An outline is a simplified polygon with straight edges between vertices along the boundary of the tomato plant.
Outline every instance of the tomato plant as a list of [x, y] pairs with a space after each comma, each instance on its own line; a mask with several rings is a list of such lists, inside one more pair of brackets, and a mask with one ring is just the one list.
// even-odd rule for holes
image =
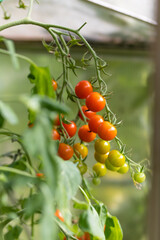
[[[89, 181], [96, 185], [100, 184], [101, 180], [107, 173], [108, 169], [123, 174], [130, 171], [133, 181], [139, 184], [145, 181], [145, 167], [128, 157], [125, 145], [117, 136], [117, 119], [115, 114], [111, 111], [106, 98], [108, 94], [106, 82], [103, 78], [107, 64], [93, 49], [87, 41], [81, 34], [81, 30], [85, 24], [75, 30], [69, 28], [51, 24], [38, 22], [31, 19], [31, 15], [34, 2], [30, 0], [28, 12], [24, 19], [17, 20], [0, 26], [0, 32], [19, 25], [31, 25], [40, 27], [50, 35], [51, 39], [50, 43], [43, 41], [43, 45], [53, 58], [61, 64], [60, 72], [54, 74], [54, 81], [51, 72], [50, 66], [38, 66], [31, 58], [15, 53], [13, 41], [2, 37], [0, 39], [8, 49], [0, 49], [1, 54], [11, 55], [12, 59], [22, 58], [29, 66], [28, 79], [31, 86], [30, 94], [20, 97], [16, 97], [16, 101], [20, 102], [28, 113], [28, 118], [26, 120], [24, 132], [18, 133], [9, 130], [5, 127], [5, 123], [16, 124], [18, 120], [17, 116], [7, 102], [0, 100], [0, 130], [1, 142], [6, 141], [16, 144], [15, 150], [9, 150], [8, 144], [1, 156], [3, 160], [0, 167], [0, 204], [1, 218], [0, 239], [22, 239], [26, 230], [29, 239], [43, 239], [52, 240], [75, 239], [88, 240], [92, 239], [111, 240], [123, 240], [123, 233], [118, 219], [110, 214], [106, 206], [92, 195], [88, 182]], [[79, 77], [77, 72], [79, 68], [88, 70], [88, 64], [94, 64], [95, 72], [86, 80], [78, 81]], [[81, 65], [73, 58], [71, 49], [74, 45], [79, 46], [84, 45], [86, 52], [82, 54]], [[90, 167], [91, 150], [93, 143], [95, 150], [95, 164]], [[109, 150], [113, 140], [117, 144], [118, 150]], [[73, 84], [71, 80], [71, 73], [75, 74], [77, 82]], [[80, 213], [77, 217], [71, 208], [79, 209]], [[85, 202], [78, 199], [78, 192], [84, 196]], [[19, 0], [19, 8], [27, 8], [23, 2]], [[40, 233], [37, 238], [35, 228], [39, 229]], [[72, 112], [70, 101], [74, 104], [75, 108]], [[103, 116], [96, 113], [103, 110]], [[5, 10], [4, 17], [8, 18]], [[9, 160], [5, 161], [6, 156]]]

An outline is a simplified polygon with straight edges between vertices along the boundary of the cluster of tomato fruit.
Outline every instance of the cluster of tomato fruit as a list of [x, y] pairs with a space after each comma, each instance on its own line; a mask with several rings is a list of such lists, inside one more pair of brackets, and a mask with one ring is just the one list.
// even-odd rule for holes
[[[81, 109], [78, 114], [79, 118], [86, 123], [89, 123], [81, 126], [78, 131], [78, 135], [81, 142], [76, 143], [72, 146], [64, 142], [60, 142], [58, 150], [58, 154], [62, 159], [67, 160], [71, 159], [74, 155], [75, 158], [74, 163], [76, 163], [82, 175], [87, 172], [87, 164], [84, 162], [88, 154], [88, 148], [82, 143], [84, 142], [88, 143], [95, 140], [97, 133], [100, 138], [95, 141], [95, 152], [94, 156], [97, 163], [93, 167], [93, 183], [98, 185], [100, 181], [99, 178], [103, 176], [107, 173], [107, 169], [111, 171], [115, 171], [122, 174], [127, 173], [129, 169], [129, 165], [125, 160], [125, 156], [117, 150], [110, 150], [110, 145], [109, 141], [113, 140], [117, 134], [117, 130], [115, 126], [111, 123], [109, 121], [105, 121], [103, 117], [97, 113], [105, 108], [106, 102], [105, 98], [98, 92], [94, 92], [90, 81], [82, 80], [76, 85], [75, 90], [76, 97], [80, 99], [85, 99], [85, 105], [81, 106]], [[54, 128], [52, 131], [52, 139], [61, 141], [61, 134], [67, 138], [71, 138], [75, 135], [77, 131], [77, 127], [75, 121], [66, 121], [61, 115], [61, 122], [59, 116], [56, 117], [54, 124]], [[133, 177], [134, 181], [141, 183], [145, 180], [145, 174], [142, 172], [136, 172]], [[54, 80], [52, 80], [52, 85], [55, 91], [57, 88], [57, 82]]]

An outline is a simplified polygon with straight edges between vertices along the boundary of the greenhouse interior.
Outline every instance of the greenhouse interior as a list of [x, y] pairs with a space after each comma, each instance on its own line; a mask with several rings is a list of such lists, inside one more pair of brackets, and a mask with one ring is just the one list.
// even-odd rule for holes
[[[158, 81], [158, 65], [160, 67], [160, 50], [157, 43], [160, 34], [157, 29], [158, 1], [152, 0], [120, 0], [19, 0], [2, 0], [0, 4], [0, 66], [1, 72], [0, 97], [0, 157], [1, 161], [0, 168], [0, 240], [39, 240], [43, 239], [52, 240], [78, 239], [85, 240], [160, 240], [160, 231], [158, 225], [160, 218], [160, 210], [158, 205], [160, 198], [160, 187], [158, 159], [160, 155], [158, 145], [160, 111], [155, 102], [159, 101], [158, 83], [154, 85], [154, 81]], [[110, 154], [116, 148], [125, 159], [129, 167], [127, 174], [121, 174], [116, 170], [109, 170], [105, 167], [107, 172], [103, 178], [94, 166], [98, 163], [102, 164], [101, 160], [95, 159], [95, 143], [101, 138], [98, 130], [95, 140], [86, 142], [80, 137], [79, 130], [84, 124], [89, 124], [90, 120], [79, 119], [79, 106], [85, 105], [85, 100], [76, 95], [76, 88], [82, 80], [89, 81], [93, 86], [94, 92], [99, 92], [107, 103], [105, 108], [95, 114], [103, 116], [104, 121], [113, 123], [117, 130], [117, 137], [109, 142], [111, 146], [111, 151], [107, 153], [107, 159], [111, 159]], [[88, 152], [88, 156], [84, 158], [75, 152], [72, 158], [68, 161], [56, 157], [60, 144], [65, 144], [74, 147], [75, 143], [84, 144]], [[55, 128], [61, 136], [58, 140], [48, 140], [47, 135], [51, 119], [55, 119], [58, 113], [60, 122]], [[43, 76], [49, 72], [50, 77], [58, 83], [58, 90], [53, 90], [53, 95], [48, 89], [49, 83], [44, 83]], [[74, 137], [66, 133], [65, 124], [69, 125], [74, 120], [78, 128]], [[135, 180], [135, 174], [143, 174], [145, 179]], [[61, 210], [62, 216], [57, 216], [54, 212], [57, 208]], [[101, 182], [97, 185], [93, 183], [99, 178]], [[87, 110], [84, 115], [90, 110], [87, 104], [88, 95], [86, 99]], [[34, 127], [28, 126], [30, 122]], [[54, 99], [50, 100], [52, 94]], [[87, 170], [83, 172], [85, 166]], [[53, 144], [53, 150], [50, 149]]]

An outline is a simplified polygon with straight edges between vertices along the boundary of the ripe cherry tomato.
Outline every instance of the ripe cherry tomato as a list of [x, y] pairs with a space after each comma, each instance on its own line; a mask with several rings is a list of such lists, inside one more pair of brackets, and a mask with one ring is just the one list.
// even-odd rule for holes
[[64, 218], [63, 218], [62, 214], [59, 209], [57, 209], [54, 215], [59, 218], [62, 222], [64, 222]]
[[72, 137], [76, 134], [77, 128], [76, 124], [75, 124], [72, 120], [70, 124], [62, 123], [67, 132], [70, 138], [71, 137]]
[[59, 145], [58, 152], [59, 156], [63, 159], [66, 160], [70, 160], [68, 159], [72, 158], [74, 152], [72, 147], [69, 145], [64, 143], [60, 143]]
[[98, 177], [102, 177], [102, 176], [106, 175], [107, 171], [106, 166], [104, 164], [97, 162], [98, 163], [94, 164], [93, 169], [96, 173]]
[[126, 161], [122, 167], [120, 167], [120, 169], [116, 172], [123, 174], [127, 173], [129, 169], [129, 166], [127, 162]]
[[110, 150], [110, 143], [104, 140], [100, 139], [99, 139], [95, 141], [95, 146], [94, 144], [95, 151], [101, 154], [104, 154], [109, 152]]
[[105, 98], [97, 92], [93, 92], [89, 94], [86, 99], [86, 105], [88, 109], [94, 112], [98, 112], [102, 110], [105, 106], [106, 102]]
[[[60, 124], [60, 122], [59, 115], [57, 115], [54, 121], [54, 124], [52, 125], [59, 126]], [[63, 117], [65, 116], [61, 115], [63, 119]]]
[[122, 167], [124, 165], [125, 161], [125, 156], [122, 154], [117, 150], [113, 150], [109, 152], [108, 159], [111, 164], [115, 167]]
[[96, 153], [95, 151], [94, 156], [96, 160], [97, 161], [104, 164], [108, 158], [108, 156], [109, 152], [104, 154], [101, 154], [97, 152]]
[[35, 125], [34, 124], [30, 122], [28, 122], [28, 127], [31, 128]]
[[56, 91], [57, 87], [57, 82], [54, 80], [52, 80], [52, 85], [54, 90]]
[[118, 167], [115, 167], [111, 164], [109, 160], [107, 159], [105, 163], [107, 169], [111, 171], [117, 171], [121, 168]]
[[105, 121], [104, 120], [103, 117], [99, 115], [96, 115], [94, 116], [90, 119], [88, 123], [89, 127], [89, 129], [93, 132], [97, 133], [98, 132], [98, 128], [101, 123]]
[[85, 80], [80, 81], [78, 84], [77, 84], [75, 88], [75, 92], [78, 97], [78, 98], [83, 99], [85, 99], [88, 95], [89, 94], [93, 91], [93, 90], [92, 86], [90, 82]]
[[88, 126], [89, 125], [84, 125], [80, 127], [78, 133], [79, 138], [83, 141], [86, 142], [90, 142], [94, 140], [96, 136], [96, 133], [90, 132], [90, 130]]
[[74, 144], [73, 148], [75, 153], [77, 157], [80, 157], [81, 155], [82, 159], [86, 157], [88, 154], [88, 149], [85, 145], [80, 143], [75, 143], [77, 144]]
[[109, 122], [107, 121], [105, 121], [101, 123], [98, 128], [98, 134], [100, 138], [104, 140], [109, 141], [115, 138], [117, 134], [117, 130], [116, 127]]
[[86, 173], [87, 171], [87, 166], [84, 162], [80, 161], [77, 165], [78, 168], [81, 174], [82, 175]]
[[145, 181], [146, 177], [146, 176], [143, 172], [139, 172], [134, 174], [134, 179], [137, 183], [141, 183]]
[[[81, 107], [82, 110], [85, 116], [90, 119], [91, 118], [96, 115], [96, 112], [95, 112], [88, 110], [88, 109], [85, 105]], [[84, 120], [82, 115], [80, 111], [79, 112], [78, 114], [81, 119]], [[88, 120], [87, 119], [87, 121], [88, 121]]]
[[60, 140], [60, 135], [56, 129], [53, 129], [52, 132], [52, 139], [55, 140]]
[[40, 178], [45, 176], [44, 175], [43, 173], [42, 173], [36, 173], [36, 176]]

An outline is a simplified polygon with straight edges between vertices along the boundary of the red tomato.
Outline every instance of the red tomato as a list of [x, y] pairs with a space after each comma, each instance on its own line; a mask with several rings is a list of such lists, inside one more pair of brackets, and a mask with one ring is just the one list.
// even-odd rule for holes
[[52, 132], [52, 139], [55, 140], [60, 140], [60, 135], [56, 129], [53, 129]]
[[31, 128], [35, 125], [34, 124], [30, 122], [28, 122], [28, 127]]
[[97, 115], [93, 116], [89, 121], [88, 124], [91, 131], [97, 133], [98, 132], [98, 128], [101, 123], [105, 121], [104, 120], [103, 117], [99, 115]]
[[116, 127], [109, 122], [107, 121], [105, 121], [101, 123], [98, 128], [98, 134], [100, 138], [104, 140], [109, 141], [115, 138], [117, 134], [117, 130]]
[[40, 177], [44, 177], [44, 174], [42, 173], [36, 173], [36, 176], [42, 178]]
[[72, 158], [74, 152], [72, 147], [69, 145], [64, 143], [60, 143], [59, 145], [58, 152], [59, 156], [63, 159], [66, 160], [70, 160], [68, 159]]
[[57, 82], [54, 80], [52, 80], [52, 85], [54, 90], [56, 91], [57, 87]]
[[78, 98], [83, 99], [85, 99], [88, 95], [89, 94], [93, 91], [93, 90], [92, 86], [90, 82], [85, 80], [80, 81], [78, 84], [77, 84], [75, 88], [75, 92], [78, 97]]
[[59, 218], [62, 222], [64, 222], [64, 218], [63, 218], [62, 214], [59, 209], [57, 209], [54, 215]]
[[76, 134], [77, 128], [76, 124], [75, 124], [72, 120], [70, 124], [62, 123], [67, 132], [70, 137], [72, 137]]
[[80, 127], [78, 133], [79, 138], [83, 141], [86, 142], [90, 142], [94, 140], [96, 136], [96, 133], [91, 132], [88, 126], [89, 125], [84, 125]]
[[97, 92], [92, 92], [87, 96], [86, 101], [86, 105], [88, 109], [94, 112], [98, 112], [102, 110], [105, 106], [106, 102], [105, 98], [103, 96]]
[[[88, 110], [88, 109], [85, 105], [81, 107], [82, 110], [85, 116], [90, 119], [91, 118], [96, 115], [96, 113], [92, 111]], [[78, 114], [81, 119], [84, 120], [82, 115], [80, 111], [79, 112]]]

